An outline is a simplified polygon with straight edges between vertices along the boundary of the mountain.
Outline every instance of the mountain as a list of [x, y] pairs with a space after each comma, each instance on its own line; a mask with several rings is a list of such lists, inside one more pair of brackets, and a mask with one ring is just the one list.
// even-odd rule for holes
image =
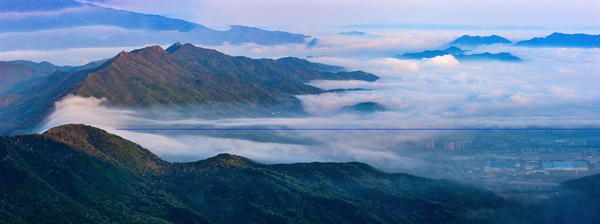
[[[60, 29], [84, 26], [100, 25], [121, 27], [127, 29], [138, 29], [154, 31], [188, 31], [202, 26], [182, 20], [173, 19], [161, 16], [138, 13], [102, 7], [92, 4], [81, 3], [73, 1], [61, 0], [40, 1], [38, 0], [25, 0], [23, 1], [7, 1], [2, 5], [7, 7], [2, 10], [2, 13], [8, 14], [16, 12], [21, 13], [30, 13], [32, 16], [12, 17], [3, 17], [2, 26], [3, 32], [27, 32], [45, 30]], [[45, 12], [54, 12], [52, 13], [43, 13]]]
[[21, 0], [19, 1], [4, 1], [0, 2], [0, 12], [17, 12], [21, 13], [26, 12], [45, 12], [58, 10], [62, 9], [80, 7], [85, 4], [75, 1], [71, 0]]
[[466, 51], [461, 49], [455, 46], [451, 46], [451, 47], [445, 49], [442, 51], [448, 54], [456, 55], [463, 54], [468, 51]]
[[470, 46], [481, 45], [502, 44], [511, 44], [512, 42], [505, 38], [497, 35], [485, 36], [474, 36], [464, 35], [450, 43], [449, 45]]
[[319, 64], [315, 64], [297, 59], [284, 58], [279, 60], [263, 59], [253, 59], [245, 57], [234, 57], [209, 49], [199, 48], [192, 45], [176, 43], [165, 50], [158, 46], [152, 46], [128, 52], [122, 52], [98, 67], [68, 72], [64, 71], [57, 71], [49, 75], [31, 88], [11, 97], [0, 97], [4, 101], [9, 102], [0, 107], [0, 115], [6, 119], [0, 121], [0, 133], [6, 134], [17, 133], [30, 133], [36, 125], [53, 110], [54, 103], [68, 95], [87, 97], [105, 98], [113, 104], [132, 107], [168, 106], [174, 110], [183, 111], [206, 118], [252, 116], [288, 116], [304, 114], [301, 102], [295, 95], [321, 93], [321, 89], [305, 84], [311, 80], [323, 79], [334, 80], [354, 80], [374, 81], [379, 78], [375, 75], [359, 71], [349, 72], [325, 72], [314, 69], [323, 68], [334, 68]]
[[48, 62], [34, 63], [36, 62], [22, 61], [0, 61], [0, 95], [12, 93], [17, 93], [31, 87], [48, 75], [58, 70], [69, 70], [73, 67], [65, 66], [57, 66]]
[[140, 146], [99, 129], [82, 125], [66, 125], [51, 129], [43, 134], [0, 137], [0, 222], [19, 223], [43, 222], [48, 223], [230, 223], [454, 223], [494, 221], [493, 211], [507, 205], [503, 199], [488, 191], [445, 180], [435, 180], [404, 174], [389, 174], [362, 163], [310, 163], [265, 165], [239, 156], [223, 154], [204, 160], [188, 163], [170, 163], [162, 160]]
[[0, 61], [0, 95], [2, 95], [12, 88], [16, 86], [22, 86], [29, 87], [32, 85], [31, 82], [36, 82], [42, 79], [45, 74], [35, 69], [28, 66], [8, 62], [4, 61]]
[[415, 59], [419, 60], [425, 58], [431, 58], [445, 55], [450, 54], [454, 55], [463, 54], [465, 51], [457, 47], [453, 46], [443, 50], [427, 50], [422, 52], [416, 53], [405, 53], [401, 55], [396, 55], [392, 57], [403, 59]]
[[556, 33], [557, 32], [545, 37], [538, 37], [528, 40], [521, 41], [515, 44], [516, 46], [539, 47], [572, 47], [589, 48], [593, 48], [600, 47], [600, 35], [578, 34], [570, 34]]
[[561, 188], [557, 189], [557, 194], [550, 199], [538, 205], [533, 206], [526, 210], [528, 217], [530, 223], [600, 223], [600, 215], [598, 212], [600, 209], [600, 174], [593, 175], [572, 180], [561, 183]]
[[522, 61], [522, 59], [509, 53], [505, 52], [498, 53], [492, 54], [494, 53], [484, 52], [486, 53], [476, 54], [462, 54], [454, 55], [457, 60], [462, 61], [486, 61], [493, 60], [509, 62], [518, 62]]
[[346, 106], [339, 109], [339, 112], [354, 113], [372, 113], [382, 111], [386, 111], [387, 109], [386, 107], [378, 103], [374, 102], [363, 102], [350, 106]]
[[506, 52], [496, 53], [491, 53], [487, 52], [478, 54], [465, 54], [466, 51], [454, 46], [453, 46], [443, 50], [427, 50], [422, 52], [416, 53], [405, 53], [401, 55], [397, 55], [393, 56], [394, 58], [405, 59], [413, 59], [420, 60], [426, 58], [432, 58], [449, 54], [453, 56], [460, 61], [468, 61], [489, 60], [493, 60], [509, 62], [518, 62], [523, 60], [518, 57]]
[[[157, 187], [150, 175], [159, 171], [166, 163], [146, 150], [121, 138], [96, 129], [83, 126], [66, 126], [61, 128], [51, 130], [43, 135], [30, 135], [10, 137], [0, 137], [0, 155], [3, 159], [0, 163], [0, 197], [3, 202], [0, 208], [0, 222], [9, 223], [155, 223], [161, 222], [182, 223], [209, 223], [196, 212], [187, 209], [181, 200]], [[133, 162], [126, 161], [134, 158]]]
[[192, 22], [155, 15], [132, 12], [99, 6], [89, 3], [82, 3], [71, 0], [50, 0], [46, 1], [34, 0], [24, 0], [22, 1], [2, 1], [0, 14], [3, 18], [0, 22], [1, 43], [0, 51], [33, 50], [57, 50], [78, 48], [140, 46], [159, 44], [167, 44], [179, 41], [192, 42], [207, 45], [220, 45], [226, 42], [231, 44], [254, 43], [264, 45], [269, 45], [295, 43], [303, 43], [308, 36], [279, 31], [268, 31], [257, 28], [235, 25], [226, 31], [218, 31]]
[[349, 31], [347, 32], [342, 32], [338, 33], [338, 35], [353, 36], [365, 36], [366, 34], [366, 33], [358, 31]]
[[[57, 71], [69, 71], [69, 72], [95, 68], [107, 61], [106, 60], [94, 61], [81, 66], [57, 66], [45, 61], [38, 63], [30, 61], [20, 60], [15, 61], [0, 61], [0, 86], [0, 96], [8, 94], [18, 94], [33, 87], [47, 76]], [[4, 97], [0, 97], [0, 106], [6, 104], [5, 99], [15, 97], [13, 96]]]

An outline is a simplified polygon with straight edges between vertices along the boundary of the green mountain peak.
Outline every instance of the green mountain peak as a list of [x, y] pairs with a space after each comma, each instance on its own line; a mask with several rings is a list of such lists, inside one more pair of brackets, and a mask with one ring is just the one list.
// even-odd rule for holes
[[115, 164], [139, 173], [150, 172], [160, 172], [167, 163], [146, 149], [134, 143], [100, 129], [91, 126], [79, 124], [69, 124], [56, 127], [49, 130], [42, 134], [43, 136], [68, 145], [77, 150], [101, 159]]

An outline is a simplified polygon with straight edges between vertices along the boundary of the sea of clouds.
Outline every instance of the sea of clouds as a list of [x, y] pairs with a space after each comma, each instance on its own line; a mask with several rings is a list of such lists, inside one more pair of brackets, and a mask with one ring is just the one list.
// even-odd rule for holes
[[[516, 128], [540, 127], [561, 128], [600, 127], [600, 54], [598, 49], [562, 48], [527, 48], [504, 45], [483, 46], [466, 48], [471, 53], [489, 52], [493, 53], [508, 52], [522, 58], [524, 62], [459, 61], [451, 55], [421, 60], [402, 60], [391, 57], [392, 55], [429, 49], [444, 49], [451, 40], [459, 36], [456, 31], [440, 32], [429, 31], [415, 32], [403, 31], [387, 33], [368, 33], [364, 36], [324, 35], [312, 49], [304, 45], [260, 46], [251, 44], [218, 46], [218, 50], [234, 55], [244, 55], [257, 58], [265, 57], [274, 58], [292, 55], [301, 57], [312, 56], [308, 59], [314, 62], [342, 66], [349, 70], [360, 70], [377, 74], [381, 79], [374, 82], [314, 80], [308, 84], [324, 89], [362, 88], [367, 90], [297, 96], [310, 116], [291, 118], [244, 118], [209, 120], [183, 113], [165, 111], [177, 116], [156, 118], [146, 113], [144, 108], [128, 108], [118, 107], [103, 99], [69, 96], [55, 104], [55, 110], [39, 128], [39, 133], [60, 124], [79, 123], [93, 125], [137, 143], [169, 161], [191, 161], [211, 157], [219, 153], [238, 154], [264, 163], [282, 163], [320, 161], [361, 161], [388, 171], [421, 174], [436, 171], [448, 172], [459, 168], [432, 160], [431, 153], [420, 149], [425, 139], [473, 136], [473, 131], [326, 131], [274, 130], [252, 131], [134, 131], [121, 129], [131, 127], [202, 127], [217, 128], [264, 127], [309, 128]], [[338, 113], [341, 107], [354, 105], [362, 102], [376, 102], [386, 107], [387, 111], [366, 114]], [[519, 39], [533, 33], [513, 33], [512, 38]]]

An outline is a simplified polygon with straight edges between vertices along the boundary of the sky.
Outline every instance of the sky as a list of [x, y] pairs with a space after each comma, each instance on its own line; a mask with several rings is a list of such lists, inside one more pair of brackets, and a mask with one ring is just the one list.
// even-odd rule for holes
[[600, 25], [600, 2], [596, 0], [573, 1], [533, 0], [428, 0], [421, 1], [409, 0], [377, 0], [373, 1], [353, 0], [228, 0], [221, 1], [215, 0], [202, 1], [196, 0], [179, 0], [175, 1], [153, 0], [84, 0], [107, 6], [139, 12], [158, 14], [187, 20], [211, 27], [223, 27], [234, 24], [262, 27], [287, 28], [291, 29], [364, 24], [425, 24], [448, 25], [473, 25], [485, 27], [518, 26], [540, 26], [557, 29], [562, 28], [575, 28]]
[[[236, 24], [303, 34], [319, 39], [320, 46], [307, 52], [303, 45], [298, 45], [294, 51], [290, 51], [290, 46], [280, 47], [284, 50], [262, 46], [206, 46], [235, 55], [273, 58], [290, 56], [305, 57], [341, 53], [367, 57], [387, 57], [399, 53], [429, 49], [439, 46], [463, 35], [486, 35], [497, 34], [515, 41], [547, 36], [553, 32], [599, 34], [600, 30], [600, 1], [552, 1], [530, 0], [526, 1], [512, 0], [477, 1], [465, 0], [453, 1], [443, 0], [431, 1], [387, 0], [371, 1], [259, 0], [244, 1], [240, 0], [213, 1], [183, 0], [170, 1], [162, 0], [81, 0], [108, 7], [144, 13], [156, 14], [190, 21], [220, 30], [229, 30], [229, 25]], [[157, 36], [152, 33], [142, 30], [131, 30], [110, 26], [89, 26], [63, 29], [55, 29], [27, 32], [0, 33], [0, 37], [10, 49], [1, 51], [0, 60], [29, 60], [37, 62], [48, 61], [57, 65], [69, 65], [76, 66], [111, 57], [123, 50], [128, 51], [144, 47], [140, 45], [124, 45], [120, 47], [87, 48], [79, 46], [66, 49], [64, 47], [97, 39], [101, 42], [112, 38], [131, 39], [142, 39], [146, 36]], [[344, 38], [334, 37], [339, 32], [355, 30], [369, 33], [369, 38], [349, 37]], [[23, 48], [14, 48], [22, 42]], [[52, 48], [54, 42], [58, 47]]]

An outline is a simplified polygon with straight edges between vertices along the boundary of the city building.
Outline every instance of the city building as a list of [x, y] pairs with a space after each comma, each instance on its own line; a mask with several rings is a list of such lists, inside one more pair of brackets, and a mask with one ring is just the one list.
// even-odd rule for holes
[[486, 161], [484, 168], [484, 172], [498, 172], [515, 171], [520, 168], [521, 164], [519, 161]]
[[444, 148], [448, 150], [455, 150], [464, 148], [466, 144], [465, 145], [465, 140], [459, 139], [449, 139], [444, 142]]
[[435, 148], [435, 140], [433, 139], [426, 139], [424, 142], [424, 148], [428, 149], [432, 149]]
[[566, 161], [551, 161], [547, 162], [542, 162], [542, 169], [550, 171], [589, 171], [589, 169], [586, 162], [584, 161], [564, 162]]

